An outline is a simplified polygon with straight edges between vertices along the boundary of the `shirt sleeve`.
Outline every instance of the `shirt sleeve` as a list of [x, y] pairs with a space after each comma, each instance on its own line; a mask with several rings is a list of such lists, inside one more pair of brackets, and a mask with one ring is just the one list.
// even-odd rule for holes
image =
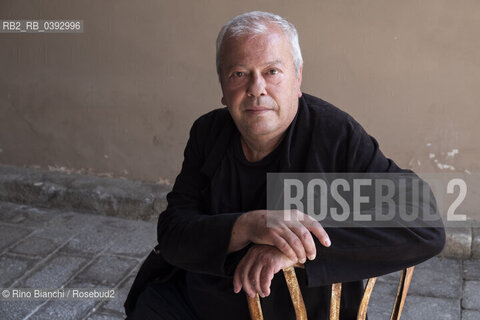
[[175, 181], [172, 191], [167, 195], [168, 205], [166, 210], [160, 214], [157, 227], [157, 236], [161, 255], [169, 263], [182, 269], [194, 272], [221, 276], [225, 276], [226, 270], [231, 268], [232, 263], [229, 258], [235, 259], [235, 255], [228, 255], [227, 252], [234, 223], [241, 213], [223, 214], [210, 214], [203, 198], [208, 186], [208, 179], [201, 171], [205, 159], [201, 144], [205, 139], [204, 124], [200, 127], [198, 119], [192, 127], [184, 153], [184, 159], [181, 170]]
[[[341, 282], [355, 281], [385, 274], [418, 264], [440, 253], [445, 243], [445, 234], [442, 222], [438, 214], [436, 202], [427, 184], [426, 187], [430, 193], [430, 197], [426, 198], [420, 197], [420, 202], [425, 201], [427, 205], [418, 204], [431, 215], [437, 215], [438, 219], [434, 226], [400, 222], [389, 227], [344, 227], [326, 228], [332, 243], [329, 248], [322, 246], [314, 236], [318, 255], [314, 261], [306, 261], [305, 266], [308, 286], [312, 287]], [[362, 127], [352, 119], [345, 134], [346, 138], [338, 142], [337, 150], [341, 150], [344, 158], [343, 170], [350, 172], [391, 173], [407, 173], [414, 175], [411, 171], [401, 169], [391, 160], [386, 158], [379, 149], [377, 141], [366, 133]], [[426, 183], [420, 179], [422, 185]]]

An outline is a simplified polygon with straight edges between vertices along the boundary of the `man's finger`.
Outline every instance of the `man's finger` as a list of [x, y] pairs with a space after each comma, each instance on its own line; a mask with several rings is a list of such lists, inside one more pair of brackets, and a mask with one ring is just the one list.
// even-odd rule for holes
[[325, 247], [330, 247], [331, 243], [330, 239], [327, 233], [318, 221], [313, 218], [309, 216], [306, 216], [309, 218], [305, 219], [305, 220], [304, 224], [306, 228], [314, 234], [317, 238]]
[[274, 239], [274, 241], [273, 245], [284, 254], [291, 260], [294, 261], [298, 261], [298, 258], [295, 252], [286, 240], [279, 236]]
[[265, 298], [266, 297], [270, 295], [270, 290], [271, 282], [274, 276], [274, 271], [273, 266], [269, 265], [266, 265], [261, 271], [260, 279], [261, 283], [261, 290]]
[[250, 297], [254, 297], [256, 292], [252, 286], [252, 285], [249, 278], [250, 270], [251, 269], [255, 259], [253, 259], [249, 251], [241, 260], [245, 260], [244, 266], [241, 271], [241, 273], [239, 276], [241, 282], [244, 290]]
[[304, 246], [302, 242], [294, 232], [289, 228], [285, 228], [281, 234], [282, 237], [287, 241], [289, 246], [293, 249], [296, 255], [297, 259], [293, 261], [299, 261], [303, 264], [306, 260], [306, 254]]
[[[312, 236], [310, 232], [307, 228], [302, 225], [300, 225], [300, 226], [292, 228], [292, 230], [302, 242], [306, 255], [308, 259], [312, 260], [315, 258], [316, 254], [316, 249], [314, 241]], [[301, 261], [299, 262], [304, 263], [305, 261]]]
[[240, 275], [242, 274], [243, 266], [244, 263], [243, 258], [238, 264], [235, 270], [233, 280], [234, 293], [239, 293], [242, 288], [242, 283], [240, 279]]
[[249, 274], [250, 274], [249, 279], [252, 287], [261, 297], [265, 296], [261, 288], [261, 282], [260, 273], [261, 275], [262, 268], [261, 264], [255, 263], [252, 267]]

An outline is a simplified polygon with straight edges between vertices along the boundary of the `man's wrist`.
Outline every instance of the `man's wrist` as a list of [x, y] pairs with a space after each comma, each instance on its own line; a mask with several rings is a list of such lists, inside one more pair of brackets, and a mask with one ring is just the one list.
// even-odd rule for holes
[[233, 226], [229, 245], [228, 252], [234, 252], [242, 249], [250, 243], [248, 223], [248, 211], [238, 217]]

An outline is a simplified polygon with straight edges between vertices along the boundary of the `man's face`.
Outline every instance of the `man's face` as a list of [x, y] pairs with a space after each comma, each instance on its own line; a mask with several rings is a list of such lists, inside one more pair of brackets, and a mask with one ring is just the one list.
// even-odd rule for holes
[[254, 139], [274, 138], [284, 133], [295, 116], [298, 106], [298, 99], [301, 95], [300, 87], [301, 83], [301, 69], [297, 77], [295, 72], [290, 43], [279, 27], [271, 27], [268, 33], [255, 36], [246, 36], [227, 39], [223, 44], [221, 50], [221, 84], [223, 93], [222, 104], [226, 105], [237, 127], [242, 135]]

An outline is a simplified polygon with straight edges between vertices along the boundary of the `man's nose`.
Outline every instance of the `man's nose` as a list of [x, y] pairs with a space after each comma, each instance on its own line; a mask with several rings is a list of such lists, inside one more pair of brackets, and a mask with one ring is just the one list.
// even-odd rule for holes
[[266, 95], [266, 82], [262, 74], [257, 73], [253, 73], [250, 79], [247, 90], [247, 95], [256, 97]]

